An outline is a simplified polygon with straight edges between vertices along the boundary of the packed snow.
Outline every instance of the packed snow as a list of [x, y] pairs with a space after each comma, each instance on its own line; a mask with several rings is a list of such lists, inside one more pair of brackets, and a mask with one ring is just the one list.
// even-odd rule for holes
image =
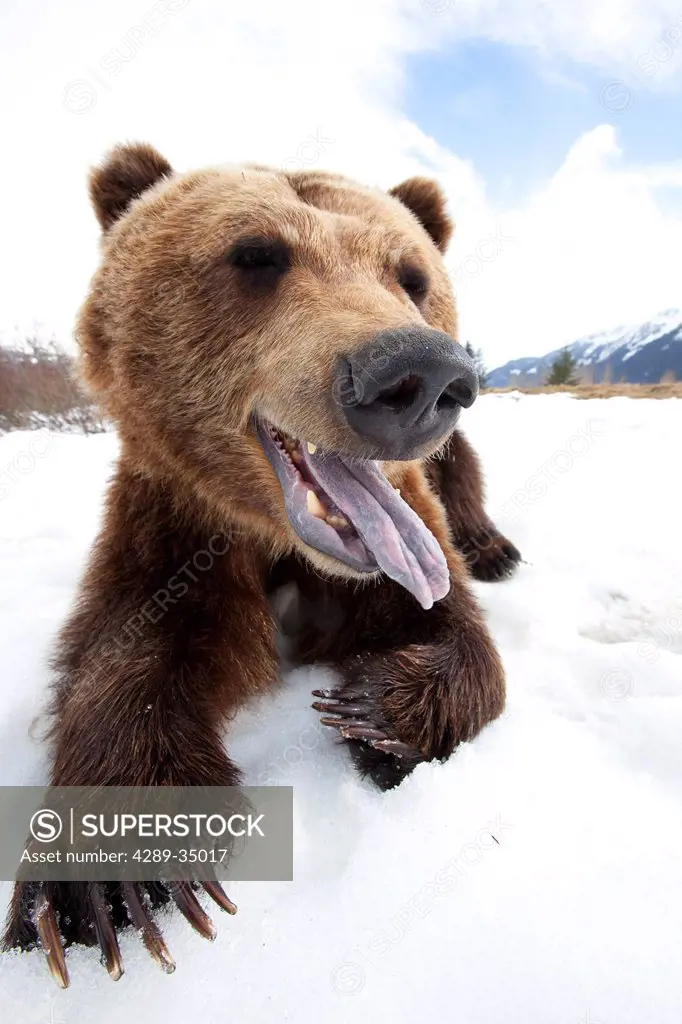
[[[563, 395], [524, 396], [513, 394], [483, 396], [465, 418], [467, 431], [486, 463], [490, 511], [523, 552], [525, 562], [509, 583], [476, 586], [508, 672], [508, 710], [446, 764], [422, 765], [399, 789], [383, 794], [355, 776], [334, 733], [320, 726], [309, 693], [332, 678], [325, 669], [291, 671], [274, 695], [253, 702], [232, 725], [227, 743], [249, 782], [295, 787], [295, 881], [278, 883], [233, 883], [228, 892], [241, 909], [236, 919], [214, 912], [220, 935], [212, 945], [199, 939], [178, 914], [165, 918], [164, 933], [178, 966], [174, 976], [162, 975], [131, 930], [120, 940], [127, 974], [114, 985], [91, 949], [70, 949], [71, 989], [57, 990], [39, 952], [0, 957], [0, 1019], [15, 1024], [219, 1021], [277, 1022], [456, 1021], [462, 1024], [678, 1024], [682, 1018], [682, 634], [680, 500], [681, 402], [619, 399], [578, 401]], [[4, 585], [0, 597], [0, 783], [39, 784], [47, 777], [40, 718], [47, 687], [46, 655], [71, 602], [98, 522], [103, 492], [118, 447], [114, 434], [80, 437], [36, 432], [0, 437], [0, 555]]]

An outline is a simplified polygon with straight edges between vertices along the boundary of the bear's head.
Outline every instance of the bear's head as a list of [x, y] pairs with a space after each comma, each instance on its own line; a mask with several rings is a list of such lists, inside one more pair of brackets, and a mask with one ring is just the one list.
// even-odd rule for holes
[[191, 490], [233, 524], [256, 532], [277, 555], [295, 549], [324, 574], [360, 577], [383, 570], [414, 593], [425, 608], [448, 592], [448, 573], [440, 546], [395, 488], [406, 462], [433, 454], [450, 436], [462, 407], [470, 406], [478, 393], [475, 367], [455, 339], [456, 317], [452, 289], [441, 258], [452, 230], [441, 191], [433, 181], [414, 177], [385, 194], [333, 174], [310, 171], [290, 173], [255, 165], [213, 168], [179, 175], [151, 146], [118, 146], [91, 176], [91, 197], [103, 231], [102, 260], [79, 318], [78, 331], [85, 377], [109, 416], [117, 422], [124, 449], [146, 473], [171, 477], [180, 489]]

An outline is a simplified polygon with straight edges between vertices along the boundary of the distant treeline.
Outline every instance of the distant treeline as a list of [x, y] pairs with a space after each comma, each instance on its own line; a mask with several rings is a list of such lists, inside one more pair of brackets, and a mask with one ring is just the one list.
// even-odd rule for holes
[[77, 430], [86, 433], [102, 432], [105, 428], [97, 407], [85, 393], [77, 379], [74, 360], [53, 342], [45, 342], [36, 338], [28, 338], [20, 348], [0, 347], [0, 432], [18, 429], [32, 429], [44, 426], [57, 430]]

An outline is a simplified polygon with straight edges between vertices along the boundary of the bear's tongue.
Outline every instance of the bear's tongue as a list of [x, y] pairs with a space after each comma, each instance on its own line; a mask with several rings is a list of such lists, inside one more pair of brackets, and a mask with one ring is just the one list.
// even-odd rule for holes
[[389, 483], [376, 462], [347, 460], [341, 456], [329, 453], [312, 454], [304, 443], [299, 449], [306, 472], [344, 514], [380, 568], [391, 578], [410, 591], [426, 610], [448, 593], [450, 585], [449, 571], [440, 545], [418, 516]]

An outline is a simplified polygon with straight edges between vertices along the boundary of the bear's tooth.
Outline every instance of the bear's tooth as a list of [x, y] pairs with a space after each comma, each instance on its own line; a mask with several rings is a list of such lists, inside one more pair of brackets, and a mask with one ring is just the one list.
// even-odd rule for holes
[[330, 525], [337, 528], [342, 528], [347, 527], [350, 525], [348, 521], [344, 517], [333, 515], [328, 516], [326, 521]]
[[399, 497], [401, 493], [399, 488], [394, 488], [395, 492]]
[[317, 449], [317, 445], [311, 442], [307, 442], [307, 447], [308, 451], [311, 455], [315, 453]]
[[307, 509], [310, 514], [316, 517], [325, 520], [328, 514], [328, 511], [319, 499], [317, 495], [314, 491], [309, 489], [306, 498]]

